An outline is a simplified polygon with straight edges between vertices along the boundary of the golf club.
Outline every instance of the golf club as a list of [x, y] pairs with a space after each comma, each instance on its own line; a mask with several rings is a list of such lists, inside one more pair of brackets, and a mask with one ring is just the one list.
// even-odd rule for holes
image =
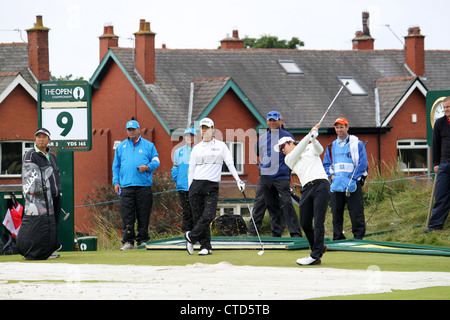
[[[326, 110], [322, 117], [318, 123], [319, 127], [325, 117], [328, 112], [331, 108], [337, 98], [345, 86], [347, 86], [349, 83], [347, 80], [341, 87], [332, 101]], [[311, 139], [317, 138], [318, 134], [318, 132], [314, 131], [313, 132], [311, 135]]]
[[243, 196], [247, 205], [248, 209], [250, 213], [251, 219], [252, 220], [255, 227], [256, 232], [261, 246], [262, 250], [258, 252], [258, 255], [260, 255], [264, 254], [264, 248], [262, 243], [261, 238], [259, 234], [258, 229], [256, 225], [255, 221], [253, 217], [252, 210], [251, 210], [244, 191], [242, 191]]
[[348, 189], [353, 178], [354, 174], [356, 170], [356, 167], [353, 171], [353, 172], [348, 185], [345, 191], [345, 195], [346, 197], [350, 197], [351, 194], [348, 190]]

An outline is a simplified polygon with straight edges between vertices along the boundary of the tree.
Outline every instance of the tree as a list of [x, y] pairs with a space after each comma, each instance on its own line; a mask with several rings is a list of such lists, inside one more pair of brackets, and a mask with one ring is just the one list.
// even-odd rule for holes
[[253, 38], [246, 36], [243, 38], [244, 42], [244, 48], [266, 48], [289, 49], [297, 49], [304, 46], [304, 42], [299, 40], [299, 38], [295, 37], [288, 41], [286, 40], [279, 40], [277, 36], [266, 35], [262, 35], [259, 39]]
[[77, 77], [74, 79], [72, 79], [73, 75], [71, 74], [64, 76], [54, 77], [50, 72], [51, 77], [55, 80], [53, 81], [74, 81], [83, 80], [85, 79], [81, 76], [82, 77]]

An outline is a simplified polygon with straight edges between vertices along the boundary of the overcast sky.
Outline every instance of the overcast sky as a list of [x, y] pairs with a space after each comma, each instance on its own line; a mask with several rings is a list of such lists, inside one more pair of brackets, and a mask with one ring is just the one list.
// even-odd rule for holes
[[281, 39], [289, 40], [296, 36], [306, 44], [301, 50], [351, 50], [352, 45], [351, 41], [357, 31], [362, 29], [362, 11], [370, 11], [370, 31], [375, 40], [375, 49], [403, 49], [402, 43], [409, 27], [418, 26], [425, 37], [425, 49], [430, 50], [450, 50], [450, 9], [449, 0], [283, 0], [272, 1], [266, 0], [228, 0], [224, 1], [208, 0], [111, 0], [107, 1], [103, 0], [18, 0], [14, 1], [3, 1], [0, 11], [0, 43], [6, 43], [27, 41], [26, 29], [33, 27], [37, 15], [43, 15], [44, 26], [51, 29], [49, 35], [50, 59], [50, 70], [54, 76], [63, 76], [71, 74], [75, 77], [82, 76], [87, 80], [91, 77], [99, 63], [99, 37], [103, 32], [104, 23], [113, 23], [114, 33], [119, 36], [119, 47], [133, 47], [133, 33], [138, 31], [140, 18], [150, 22], [151, 30], [156, 33], [156, 47], [160, 49], [164, 42], [169, 49], [215, 49], [220, 45], [220, 41], [237, 28], [240, 36], [259, 37], [264, 34], [277, 36]]

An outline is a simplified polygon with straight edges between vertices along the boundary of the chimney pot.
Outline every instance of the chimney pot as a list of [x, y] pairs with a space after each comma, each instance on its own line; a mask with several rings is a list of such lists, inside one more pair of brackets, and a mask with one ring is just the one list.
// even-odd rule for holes
[[405, 38], [405, 62], [414, 74], [418, 76], [425, 76], [425, 59], [424, 38], [426, 37], [421, 34], [420, 27], [416, 26], [408, 29], [408, 34]]
[[28, 43], [28, 61], [29, 67], [32, 71], [35, 77], [40, 81], [50, 81], [49, 64], [49, 54], [48, 37], [48, 33], [50, 29], [43, 25], [43, 20], [41, 15], [36, 15], [36, 22], [33, 28], [27, 29]]
[[237, 29], [233, 29], [231, 38], [228, 33], [226, 36], [226, 38], [222, 39], [221, 42], [221, 49], [243, 49], [244, 47], [244, 40], [240, 40], [239, 38], [238, 31]]
[[408, 36], [419, 35], [420, 35], [420, 27], [416, 26], [414, 27], [410, 27], [408, 30]]
[[135, 37], [135, 67], [144, 80], [146, 84], [155, 84], [155, 33], [150, 30], [150, 22], [146, 22], [145, 19], [140, 19], [140, 28], [138, 32], [134, 33]]
[[371, 37], [370, 32], [368, 25], [369, 17], [369, 12], [363, 12], [362, 14], [362, 18], [363, 30], [361, 31], [356, 31], [355, 33], [355, 37], [352, 41], [353, 45], [353, 50], [373, 50], [374, 48], [374, 38]]
[[104, 24], [104, 31], [103, 35], [99, 36], [100, 42], [100, 61], [101, 61], [111, 47], [118, 47], [118, 36], [114, 34], [114, 28], [112, 23], [110, 22]]

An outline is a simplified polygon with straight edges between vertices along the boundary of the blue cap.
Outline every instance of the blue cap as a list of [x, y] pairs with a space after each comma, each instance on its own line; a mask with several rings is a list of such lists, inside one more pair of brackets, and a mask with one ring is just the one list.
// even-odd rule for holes
[[135, 129], [140, 128], [139, 123], [135, 120], [131, 120], [129, 121], [128, 121], [126, 125], [126, 129], [133, 128]]
[[184, 131], [184, 135], [188, 134], [192, 134], [196, 136], [197, 134], [195, 129], [193, 128], [189, 128]]
[[281, 118], [280, 113], [277, 111], [270, 111], [267, 115], [267, 120], [273, 119], [276, 120], [280, 120]]

